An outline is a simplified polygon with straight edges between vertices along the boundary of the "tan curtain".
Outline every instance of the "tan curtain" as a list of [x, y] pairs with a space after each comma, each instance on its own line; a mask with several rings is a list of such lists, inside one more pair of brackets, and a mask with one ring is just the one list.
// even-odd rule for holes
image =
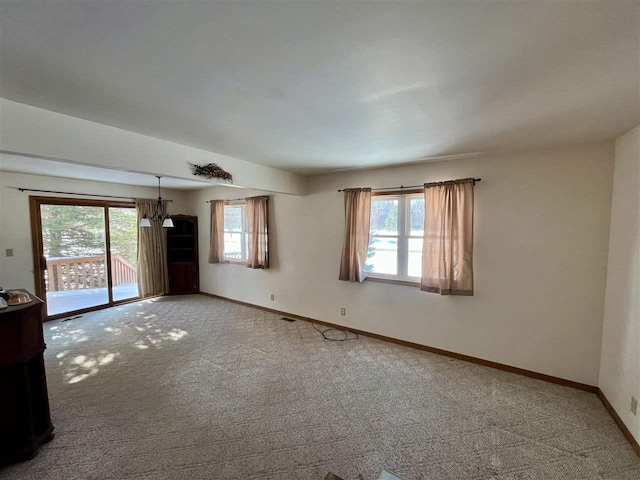
[[353, 282], [357, 281], [363, 282], [367, 276], [364, 271], [369, 241], [370, 216], [371, 204], [371, 188], [355, 188], [353, 189], [345, 189], [345, 236], [342, 254], [339, 279]]
[[[168, 293], [168, 279], [166, 233], [159, 222], [151, 221], [151, 227], [139, 228], [138, 241], [138, 265], [137, 274], [139, 294], [143, 297], [154, 295], [160, 295]], [[149, 218], [153, 215], [157, 206], [157, 200], [136, 200], [136, 206], [138, 217], [138, 225], [145, 213]], [[166, 212], [167, 202], [163, 201], [163, 207]]]
[[224, 200], [212, 200], [210, 204], [210, 240], [209, 263], [224, 263]]
[[446, 295], [473, 295], [473, 220], [474, 198], [474, 182], [472, 178], [425, 185], [425, 216], [421, 290]]
[[256, 269], [260, 268], [265, 269], [269, 268], [268, 243], [268, 196], [260, 196], [246, 198], [246, 212], [248, 235], [248, 252], [247, 267]]

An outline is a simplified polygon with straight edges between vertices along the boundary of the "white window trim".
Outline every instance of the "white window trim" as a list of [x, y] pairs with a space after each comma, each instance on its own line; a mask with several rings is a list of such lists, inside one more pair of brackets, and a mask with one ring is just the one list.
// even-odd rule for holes
[[388, 274], [372, 272], [368, 273], [366, 277], [379, 280], [396, 281], [403, 283], [420, 284], [421, 280], [421, 276], [408, 276], [408, 267], [409, 239], [424, 239], [423, 235], [411, 235], [410, 228], [410, 203], [411, 199], [420, 199], [425, 197], [422, 193], [406, 193], [408, 194], [387, 195], [373, 195], [372, 203], [377, 200], [398, 200], [398, 235], [378, 235], [370, 234], [370, 238], [397, 238], [397, 274]]
[[224, 203], [224, 208], [231, 207], [242, 207], [241, 220], [241, 232], [223, 229], [223, 240], [226, 234], [236, 234], [240, 233], [241, 245], [241, 258], [237, 258], [227, 257], [227, 253], [225, 248], [223, 248], [223, 258], [225, 263], [246, 265], [248, 258], [247, 242], [248, 236], [248, 232], [246, 214], [246, 201], [233, 201]]

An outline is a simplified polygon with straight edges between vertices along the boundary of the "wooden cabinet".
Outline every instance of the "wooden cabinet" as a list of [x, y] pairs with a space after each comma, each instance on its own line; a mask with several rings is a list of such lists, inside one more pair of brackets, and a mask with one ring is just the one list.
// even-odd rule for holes
[[11, 306], [0, 311], [0, 465], [31, 458], [37, 454], [40, 445], [50, 440], [53, 436], [53, 426], [51, 422], [43, 354], [46, 347], [43, 339], [42, 320], [43, 301], [31, 295], [33, 302], [21, 305]]
[[197, 217], [184, 215], [175, 215], [171, 217], [175, 227], [167, 229], [167, 256], [169, 279], [169, 294], [187, 294], [199, 292], [198, 240]]

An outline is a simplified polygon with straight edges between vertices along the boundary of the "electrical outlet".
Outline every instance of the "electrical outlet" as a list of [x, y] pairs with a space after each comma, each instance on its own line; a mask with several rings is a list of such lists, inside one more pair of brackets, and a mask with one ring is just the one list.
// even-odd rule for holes
[[346, 310], [344, 307], [340, 309], [340, 312], [341, 316], [345, 316], [346, 314]]
[[15, 256], [14, 255], [14, 250], [12, 249], [6, 249], [6, 256], [9, 257]]
[[276, 295], [272, 294], [270, 296], [271, 301], [274, 301], [275, 300], [275, 296]]
[[637, 411], [637, 400], [635, 397], [631, 397], [631, 411], [633, 415], [636, 415]]

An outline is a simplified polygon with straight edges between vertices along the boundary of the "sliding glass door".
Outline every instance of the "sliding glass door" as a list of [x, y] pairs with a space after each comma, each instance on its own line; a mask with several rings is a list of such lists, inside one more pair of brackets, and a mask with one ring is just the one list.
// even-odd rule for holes
[[131, 203], [51, 198], [47, 197], [31, 197], [32, 232], [34, 243], [34, 257], [37, 295], [45, 301], [47, 318], [56, 318], [79, 312], [95, 309], [138, 297], [137, 278], [137, 217], [135, 209]]

